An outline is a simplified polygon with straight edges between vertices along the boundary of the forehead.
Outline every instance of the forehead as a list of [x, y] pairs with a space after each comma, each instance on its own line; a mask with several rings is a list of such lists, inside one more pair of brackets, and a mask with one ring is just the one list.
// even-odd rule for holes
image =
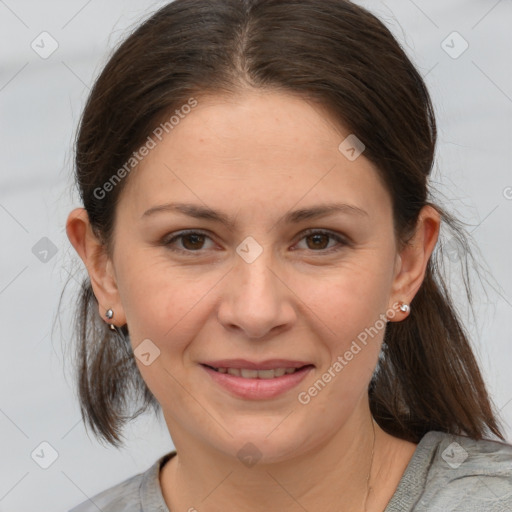
[[324, 108], [293, 95], [280, 92], [256, 91], [232, 96], [197, 97], [197, 105], [186, 114], [182, 114], [172, 129], [162, 137], [129, 177], [125, 194], [129, 197], [130, 210], [142, 215], [145, 210], [160, 203], [186, 199], [225, 209], [231, 205], [240, 208], [259, 205], [265, 208], [290, 208], [299, 202], [304, 206], [311, 202], [350, 199], [352, 203], [359, 201], [377, 209], [389, 200], [374, 165], [362, 155], [354, 161], [349, 160], [338, 147], [351, 133], [334, 122]]

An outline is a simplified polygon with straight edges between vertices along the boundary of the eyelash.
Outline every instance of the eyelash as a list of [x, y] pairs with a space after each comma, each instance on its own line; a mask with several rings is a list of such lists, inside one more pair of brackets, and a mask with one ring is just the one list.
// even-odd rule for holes
[[[309, 236], [318, 234], [321, 235], [326, 235], [335, 240], [340, 245], [326, 249], [322, 249], [317, 251], [313, 250], [310, 252], [328, 254], [341, 250], [345, 246], [350, 245], [349, 241], [345, 238], [333, 232], [315, 229], [311, 229], [303, 233], [299, 241], [301, 241]], [[193, 230], [188, 230], [186, 231], [182, 231], [168, 239], [164, 238], [161, 243], [170, 250], [174, 252], [192, 254], [197, 253], [201, 253], [202, 249], [199, 249], [195, 251], [184, 249], [178, 249], [170, 245], [177, 240], [185, 237], [189, 235], [201, 235], [211, 239], [205, 232]]]

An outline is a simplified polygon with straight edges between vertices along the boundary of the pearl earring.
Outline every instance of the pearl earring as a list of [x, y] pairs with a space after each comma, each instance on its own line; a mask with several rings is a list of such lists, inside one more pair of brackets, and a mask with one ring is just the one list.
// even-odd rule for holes
[[[111, 319], [113, 318], [114, 314], [113, 310], [112, 309], [108, 309], [105, 314], [106, 318]], [[111, 330], [116, 331], [116, 330], [115, 326], [111, 323], [110, 322], [109, 326]]]
[[405, 313], [408, 313], [410, 310], [410, 306], [408, 304], [402, 303], [401, 302], [400, 309], [401, 311]]

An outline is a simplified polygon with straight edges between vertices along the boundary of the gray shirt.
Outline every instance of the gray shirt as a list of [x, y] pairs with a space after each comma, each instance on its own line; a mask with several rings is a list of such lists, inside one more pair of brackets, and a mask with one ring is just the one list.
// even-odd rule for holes
[[[482, 440], [476, 441], [464, 436], [458, 436], [430, 430], [420, 441], [395, 491], [384, 512], [512, 512], [512, 445], [490, 440]], [[163, 512], [170, 512], [163, 498], [159, 482], [160, 467], [177, 452], [173, 451], [158, 459], [151, 467], [144, 472], [133, 476], [96, 495], [74, 508], [69, 512]]]

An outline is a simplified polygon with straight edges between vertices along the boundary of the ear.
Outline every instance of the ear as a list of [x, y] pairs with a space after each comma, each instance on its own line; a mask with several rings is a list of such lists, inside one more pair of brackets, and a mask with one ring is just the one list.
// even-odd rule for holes
[[434, 208], [428, 205], [422, 208], [419, 215], [414, 235], [408, 243], [396, 257], [395, 276], [393, 282], [389, 308], [396, 311], [395, 316], [388, 321], [401, 321], [409, 314], [396, 308], [396, 303], [404, 303], [409, 305], [419, 289], [424, 279], [427, 265], [438, 239], [441, 221], [439, 212]]
[[[106, 247], [101, 243], [93, 232], [87, 212], [84, 208], [76, 208], [69, 214], [66, 225], [66, 232], [69, 240], [87, 268], [94, 294], [99, 304], [99, 314], [106, 322], [119, 326], [126, 324], [125, 314], [121, 303], [113, 264], [106, 252]], [[111, 320], [106, 318], [105, 314], [108, 309], [114, 310], [114, 316]]]

